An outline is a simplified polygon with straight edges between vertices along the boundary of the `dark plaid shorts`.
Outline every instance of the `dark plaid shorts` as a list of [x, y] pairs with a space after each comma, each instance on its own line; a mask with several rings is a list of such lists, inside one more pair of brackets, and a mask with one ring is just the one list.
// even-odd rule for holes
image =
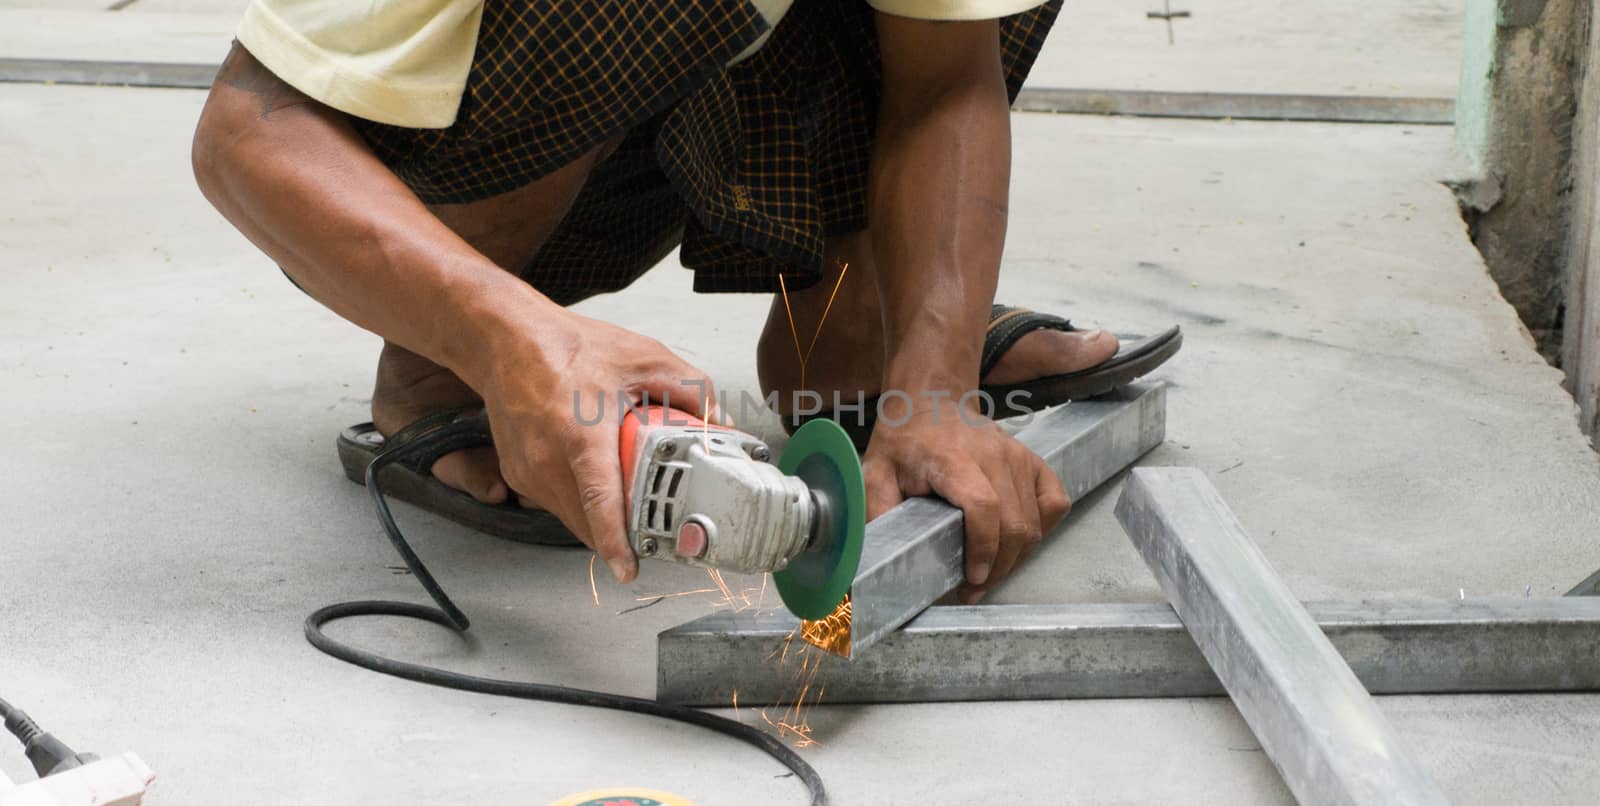
[[[626, 286], [681, 244], [681, 261], [695, 272], [696, 291], [776, 292], [780, 273], [790, 288], [810, 286], [820, 276], [824, 238], [866, 226], [866, 188], [881, 70], [872, 13], [865, 0], [797, 0], [763, 47], [747, 61], [724, 67], [767, 28], [758, 11], [744, 0], [487, 0], [474, 60], [456, 124], [445, 130], [408, 129], [363, 121], [355, 123], [376, 154], [428, 204], [472, 202], [514, 190], [553, 171], [620, 134], [626, 135], [617, 150], [598, 165], [559, 228], [524, 269], [523, 277], [562, 304]], [[1007, 88], [1014, 99], [1060, 7], [1060, 0], [1000, 21]]]

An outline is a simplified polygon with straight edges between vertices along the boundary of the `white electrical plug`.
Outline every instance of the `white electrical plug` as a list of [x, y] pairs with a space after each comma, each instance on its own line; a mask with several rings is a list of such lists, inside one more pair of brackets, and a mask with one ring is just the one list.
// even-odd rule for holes
[[12, 788], [4, 775], [0, 773], [0, 806], [139, 806], [146, 791], [156, 776], [135, 753], [126, 753], [120, 756], [99, 760]]

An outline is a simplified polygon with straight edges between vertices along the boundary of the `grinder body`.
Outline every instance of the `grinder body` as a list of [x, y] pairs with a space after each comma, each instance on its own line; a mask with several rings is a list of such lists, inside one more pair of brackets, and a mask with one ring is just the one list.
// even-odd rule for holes
[[629, 542], [636, 556], [744, 574], [772, 573], [784, 604], [800, 618], [823, 618], [844, 600], [859, 561], [865, 523], [864, 487], [858, 455], [844, 431], [830, 420], [815, 420], [798, 429], [778, 466], [770, 463], [771, 449], [759, 438], [737, 430], [706, 423], [682, 411], [657, 405], [631, 410], [622, 420], [619, 444]]
[[747, 574], [781, 571], [808, 547], [819, 507], [806, 483], [768, 463], [771, 451], [761, 439], [734, 429], [709, 425], [680, 410], [651, 405], [624, 416], [620, 442], [629, 542], [638, 556]]

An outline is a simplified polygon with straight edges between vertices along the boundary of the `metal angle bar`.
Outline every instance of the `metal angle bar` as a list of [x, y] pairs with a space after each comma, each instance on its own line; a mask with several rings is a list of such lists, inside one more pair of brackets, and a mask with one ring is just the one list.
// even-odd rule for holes
[[[850, 655], [854, 657], [891, 633], [962, 582], [965, 534], [961, 510], [934, 498], [913, 498], [868, 524], [860, 564], [851, 591]], [[1058, 475], [1074, 502], [1115, 475], [1160, 443], [1165, 437], [1166, 387], [1162, 383], [1132, 385], [1101, 398], [1071, 403], [1038, 415], [1015, 438], [1042, 458]]]
[[[992, 700], [1202, 697], [1226, 693], [1171, 607], [1164, 604], [1062, 604], [932, 607], [855, 660], [808, 658], [807, 663], [820, 664], [813, 684], [825, 689], [828, 703], [893, 703]], [[1518, 599], [1307, 603], [1306, 608], [1366, 688], [1374, 694], [1447, 694], [1600, 691], [1600, 599]], [[662, 633], [658, 645], [658, 700], [700, 706], [727, 705], [736, 689], [742, 705], [773, 705], [795, 698], [791, 667], [776, 662], [798, 622], [785, 612], [716, 613]]]
[[1437, 125], [1451, 125], [1454, 121], [1454, 99], [1447, 98], [1306, 95], [1284, 94], [1180, 92], [1128, 90], [1024, 87], [1012, 105], [1016, 111], [1183, 118]]
[[1142, 468], [1134, 470], [1125, 484], [1115, 512], [1195, 642], [1296, 798], [1303, 804], [1446, 804], [1442, 791], [1414, 759], [1344, 660], [1271, 566], [1202, 472], [1193, 468]]
[[219, 68], [218, 64], [182, 63], [159, 63], [112, 61], [7, 58], [0, 58], [0, 82], [13, 82], [199, 89], [209, 89]]

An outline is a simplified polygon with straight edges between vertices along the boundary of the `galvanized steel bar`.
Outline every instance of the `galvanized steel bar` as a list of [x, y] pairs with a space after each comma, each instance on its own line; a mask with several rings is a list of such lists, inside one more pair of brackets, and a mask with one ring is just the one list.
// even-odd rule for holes
[[217, 64], [9, 58], [0, 58], [0, 82], [16, 82], [108, 86], [205, 89], [210, 87], [219, 68]]
[[[829, 703], [889, 703], [987, 700], [1199, 697], [1226, 693], [1171, 607], [1164, 604], [1062, 604], [932, 607], [854, 660], [808, 657], [806, 662], [820, 665], [815, 680]], [[1572, 598], [1308, 603], [1306, 608], [1364, 685], [1373, 694], [1441, 694], [1600, 691], [1600, 598]], [[701, 706], [728, 705], [736, 688], [742, 705], [776, 705], [794, 699], [793, 673], [802, 649], [792, 643], [784, 665], [777, 662], [797, 622], [785, 612], [716, 613], [662, 633], [658, 643], [658, 700]]]
[[[964, 527], [961, 511], [942, 501], [927, 497], [908, 500], [868, 525], [859, 569], [852, 586], [851, 656], [858, 655], [956, 587], [963, 578]], [[1040, 456], [1057, 473], [1071, 498], [1077, 500], [1133, 463], [1165, 439], [1165, 384], [1132, 385], [1108, 396], [1074, 403], [1040, 414], [1015, 437]]]
[[1444, 804], [1445, 796], [1404, 745], [1353, 672], [1251, 540], [1204, 474], [1193, 468], [1139, 468], [1129, 475], [1115, 512], [1199, 648], [1295, 796], [1303, 804]]
[[[1240, 119], [1453, 125], [1454, 99], [1430, 98], [1144, 91], [1136, 90], [1023, 87], [1013, 105], [1014, 111], [1211, 119]], [[0, 57], [0, 82], [13, 82], [205, 89], [210, 87], [219, 64], [23, 58]]]
[[1445, 98], [1190, 92], [1024, 87], [1019, 93], [1013, 106], [1016, 111], [1182, 118], [1441, 125], [1453, 125], [1455, 99]]

